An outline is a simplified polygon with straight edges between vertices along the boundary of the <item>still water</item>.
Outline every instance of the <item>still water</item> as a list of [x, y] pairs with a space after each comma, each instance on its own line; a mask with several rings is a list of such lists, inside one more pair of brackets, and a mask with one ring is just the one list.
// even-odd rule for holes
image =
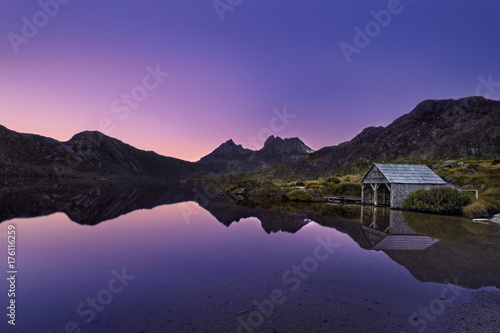
[[[476, 224], [459, 218], [391, 211], [383, 208], [330, 206], [323, 204], [263, 208], [239, 206], [220, 198], [200, 199], [199, 192], [180, 186], [143, 186], [106, 183], [4, 185], [0, 193], [0, 240], [2, 269], [7, 277], [7, 231], [9, 224], [16, 227], [16, 246], [15, 327], [7, 323], [8, 317], [2, 314], [1, 332], [329, 332], [431, 332], [434, 324], [445, 318], [450, 307], [469, 299], [471, 292], [484, 289], [497, 292], [500, 287], [500, 228], [494, 225]], [[2, 307], [7, 314], [9, 283], [4, 278], [0, 286]]]

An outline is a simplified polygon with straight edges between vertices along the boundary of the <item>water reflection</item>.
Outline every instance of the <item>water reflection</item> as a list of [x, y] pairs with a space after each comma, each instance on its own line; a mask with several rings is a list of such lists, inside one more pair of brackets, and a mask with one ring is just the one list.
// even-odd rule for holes
[[112, 219], [139, 209], [151, 209], [157, 206], [192, 200], [194, 196], [192, 188], [178, 183], [133, 183], [121, 181], [94, 181], [82, 180], [52, 181], [44, 179], [33, 180], [28, 183], [21, 180], [0, 180], [0, 222], [15, 218], [44, 216], [59, 212], [65, 213], [71, 220], [83, 225], [95, 225], [101, 222]]
[[478, 225], [461, 218], [396, 211], [385, 208], [353, 206], [335, 206], [322, 203], [312, 204], [287, 204], [282, 206], [265, 208], [233, 204], [222, 198], [209, 196], [202, 197], [193, 188], [179, 184], [134, 184], [123, 182], [93, 181], [50, 182], [45, 180], [28, 183], [2, 180], [0, 186], [0, 221], [21, 218], [49, 215], [58, 212], [63, 212], [74, 222], [85, 225], [94, 225], [140, 209], [151, 209], [157, 206], [194, 200], [226, 227], [252, 216], [259, 220], [264, 231], [269, 234], [280, 232], [295, 234], [310, 223], [314, 222], [325, 227], [333, 228], [347, 235], [363, 249], [384, 252], [394, 261], [404, 266], [416, 279], [426, 282], [438, 282], [460, 280], [461, 286], [474, 289], [486, 286], [500, 287], [500, 228], [492, 225]]
[[361, 207], [361, 230], [364, 236], [366, 243], [359, 245], [364, 248], [378, 250], [425, 250], [439, 241], [439, 239], [427, 236], [421, 235], [411, 228], [406, 224], [403, 212], [390, 210], [386, 208], [376, 207]]

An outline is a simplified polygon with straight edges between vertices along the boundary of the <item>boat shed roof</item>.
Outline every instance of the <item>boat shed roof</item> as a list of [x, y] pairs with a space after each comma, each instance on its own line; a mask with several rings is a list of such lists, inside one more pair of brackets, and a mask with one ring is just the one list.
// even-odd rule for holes
[[435, 173], [426, 165], [414, 164], [396, 164], [378, 163], [374, 163], [370, 168], [361, 181], [363, 182], [373, 169], [377, 168], [390, 183], [409, 184], [439, 184], [444, 185], [447, 183]]

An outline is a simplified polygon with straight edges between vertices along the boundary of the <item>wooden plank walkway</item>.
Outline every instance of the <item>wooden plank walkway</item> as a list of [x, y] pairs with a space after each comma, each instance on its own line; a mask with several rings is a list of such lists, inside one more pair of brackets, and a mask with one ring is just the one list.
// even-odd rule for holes
[[345, 204], [350, 203], [361, 204], [361, 197], [349, 196], [325, 196], [324, 199], [331, 203]]

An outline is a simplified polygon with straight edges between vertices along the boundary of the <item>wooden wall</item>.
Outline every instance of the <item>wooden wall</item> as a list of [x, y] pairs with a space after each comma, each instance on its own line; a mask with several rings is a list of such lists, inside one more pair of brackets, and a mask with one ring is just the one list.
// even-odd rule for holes
[[391, 208], [399, 208], [397, 209], [403, 208], [403, 203], [406, 197], [410, 194], [420, 189], [428, 190], [433, 188], [446, 187], [446, 185], [424, 184], [391, 184]]
[[370, 183], [374, 184], [378, 183], [379, 184], [384, 183], [384, 184], [389, 182], [386, 178], [379, 170], [376, 166], [373, 166], [373, 167], [365, 177], [363, 181], [363, 183], [369, 184]]

